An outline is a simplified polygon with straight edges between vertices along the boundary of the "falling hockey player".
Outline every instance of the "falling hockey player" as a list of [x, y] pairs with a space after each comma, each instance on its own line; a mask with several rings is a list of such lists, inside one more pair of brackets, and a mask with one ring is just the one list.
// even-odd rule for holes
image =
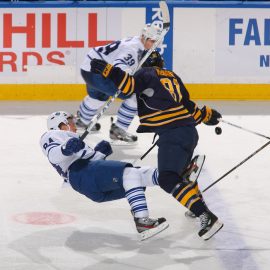
[[182, 81], [173, 71], [165, 70], [163, 59], [156, 50], [150, 56], [141, 69], [133, 76], [101, 60], [96, 59], [91, 61], [91, 71], [101, 75], [106, 78], [111, 80], [123, 94], [129, 96], [135, 93], [137, 98], [138, 112], [140, 124], [136, 132], [152, 132], [159, 135], [158, 144], [158, 168], [159, 174], [158, 181], [161, 188], [165, 191], [170, 194], [185, 207], [195, 214], [200, 220], [201, 228], [197, 234], [205, 240], [208, 240], [223, 227], [223, 223], [209, 210], [202, 198], [198, 188], [197, 182], [193, 183], [186, 180], [185, 171], [192, 158], [193, 153], [198, 141], [198, 134], [196, 129], [196, 125], [202, 122], [208, 125], [214, 125], [218, 124], [221, 114], [215, 110], [205, 106], [201, 109], [190, 99], [189, 94]]
[[44, 154], [46, 155], [50, 163], [65, 180], [70, 183], [73, 189], [98, 203], [126, 198], [131, 208], [137, 230], [141, 237], [142, 241], [164, 230], [169, 226], [165, 218], [151, 219], [149, 215], [144, 190], [144, 186], [152, 186], [156, 185], [157, 170], [150, 168], [135, 168], [130, 164], [125, 162], [109, 160], [104, 159], [112, 153], [112, 149], [109, 142], [102, 141], [96, 145], [94, 149], [87, 146], [83, 141], [79, 139], [74, 118], [70, 113], [62, 111], [51, 113], [47, 120], [48, 131], [40, 138], [40, 145]]

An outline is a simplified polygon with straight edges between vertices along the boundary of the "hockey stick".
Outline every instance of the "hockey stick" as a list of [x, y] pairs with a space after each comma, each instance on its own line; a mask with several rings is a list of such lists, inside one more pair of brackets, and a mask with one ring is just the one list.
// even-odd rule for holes
[[[132, 73], [131, 75], [134, 75], [137, 70], [139, 69], [149, 56], [158, 46], [165, 36], [169, 30], [170, 26], [170, 19], [169, 10], [166, 1], [160, 1], [159, 4], [161, 10], [163, 22], [163, 29], [159, 37], [145, 55], [140, 61], [137, 67]], [[121, 90], [118, 90], [115, 94], [115, 95], [110, 98], [105, 104], [102, 108], [99, 113], [94, 116], [91, 120], [88, 126], [84, 132], [80, 137], [80, 140], [84, 140], [85, 138], [90, 132], [93, 127], [115, 99], [121, 94]]]
[[270, 137], [264, 135], [254, 131], [248, 129], [237, 125], [229, 122], [222, 119], [219, 119], [220, 122], [225, 123], [232, 126], [243, 130], [248, 132], [259, 136], [267, 139], [270, 139]]
[[270, 141], [267, 142], [267, 143], [262, 146], [246, 158], [231, 169], [215, 181], [207, 187], [202, 191], [203, 193], [209, 189], [224, 178], [247, 161], [270, 144]]
[[158, 139], [140, 158], [137, 159], [132, 162], [132, 165], [134, 165], [139, 161], [143, 160], [153, 148], [157, 145], [158, 141]]

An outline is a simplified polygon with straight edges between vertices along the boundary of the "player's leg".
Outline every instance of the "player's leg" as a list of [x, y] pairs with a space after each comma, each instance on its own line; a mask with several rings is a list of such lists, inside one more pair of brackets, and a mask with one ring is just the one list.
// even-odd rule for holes
[[158, 169], [156, 168], [145, 166], [141, 166], [143, 167], [136, 167], [136, 169], [140, 172], [141, 176], [141, 178], [142, 186], [145, 187], [157, 186], [159, 185], [158, 180]]
[[217, 218], [206, 206], [198, 194], [198, 190], [194, 187], [192, 182], [189, 182], [181, 176], [190, 161], [193, 151], [197, 143], [197, 131], [191, 127], [182, 127], [176, 129], [166, 130], [166, 132], [159, 134], [159, 139], [158, 144], [159, 148], [158, 153], [158, 160], [159, 176], [158, 180], [160, 187], [173, 196], [178, 202], [191, 211], [201, 220], [201, 228], [199, 232], [199, 236], [206, 240], [215, 234], [224, 225], [219, 222]]
[[148, 238], [164, 230], [169, 226], [165, 218], [159, 218], [155, 219], [149, 217], [149, 214], [146, 200], [143, 186], [142, 185], [142, 176], [140, 171], [136, 168], [131, 167], [127, 167], [124, 171], [123, 176], [123, 186], [126, 192], [126, 197], [130, 205], [132, 214], [133, 214], [136, 227], [137, 230], [140, 234], [143, 240]]
[[134, 117], [137, 113], [137, 106], [136, 95], [132, 95], [131, 97], [123, 101], [118, 110], [117, 115], [117, 119], [115, 123], [112, 123], [110, 131], [110, 138], [114, 141], [118, 140], [130, 143], [133, 143], [137, 141], [137, 136], [135, 135], [130, 134], [127, 130], [131, 123]]
[[[79, 107], [79, 109], [77, 113], [77, 118], [76, 125], [80, 128], [87, 128], [90, 122], [93, 117], [103, 105], [105, 103], [104, 99], [103, 99], [99, 97], [94, 97], [94, 92], [92, 95], [90, 91], [87, 92], [91, 94], [89, 95], [84, 98]], [[95, 123], [97, 124], [93, 127], [92, 131], [98, 131], [101, 127], [99, 123]], [[98, 91], [97, 94], [99, 94]]]
[[122, 162], [101, 160], [92, 161], [80, 159], [76, 161], [70, 166], [69, 171], [69, 181], [71, 185], [75, 190], [96, 202], [103, 202], [115, 200], [120, 199], [125, 197], [125, 191], [123, 187], [123, 183], [122, 178], [123, 172], [127, 164]]
[[[194, 188], [197, 193], [197, 195], [201, 198], [202, 202], [206, 204], [204, 201], [203, 196], [199, 188], [197, 179], [198, 179], [199, 176], [203, 166], [205, 159], [205, 155], [196, 155], [191, 161], [189, 165], [185, 171], [182, 175], [182, 176], [185, 180], [188, 183], [192, 183], [193, 188]], [[189, 210], [185, 212], [185, 216], [188, 218], [192, 218], [192, 219], [196, 218], [196, 215], [192, 212]]]
[[164, 218], [154, 219], [149, 218], [148, 210], [143, 187], [141, 185], [141, 174], [137, 169], [130, 167], [131, 165], [124, 162], [108, 160], [86, 161], [88, 160], [78, 160], [71, 165], [69, 175], [69, 180], [71, 185], [75, 190], [96, 202], [105, 202], [120, 199], [126, 197], [130, 205], [132, 214], [133, 214], [136, 227], [141, 236], [141, 240], [144, 240], [162, 231], [168, 227], [168, 224]]
[[[204, 163], [205, 157], [204, 155], [196, 155], [198, 156], [194, 157], [188, 166], [185, 170], [181, 177], [185, 182], [186, 183], [191, 183], [192, 187], [205, 205], [207, 209], [207, 207], [205, 203], [202, 195], [199, 188], [198, 184], [197, 179], [201, 171], [202, 167]], [[140, 171], [142, 178], [142, 185], [143, 187], [147, 187], [159, 185], [158, 180], [158, 169], [150, 167], [144, 166], [136, 168]], [[192, 212], [188, 210], [184, 213], [187, 218], [195, 219], [196, 215]], [[190, 181], [190, 177], [192, 180], [194, 181]]]
[[[105, 80], [100, 74], [96, 74], [88, 71], [81, 70], [81, 74], [86, 84], [88, 96], [84, 98], [80, 105], [78, 113], [78, 118], [77, 125], [85, 128], [90, 122], [93, 117], [109, 98], [116, 93], [117, 89], [113, 82], [109, 80]], [[100, 124], [97, 125], [93, 128], [100, 129]]]

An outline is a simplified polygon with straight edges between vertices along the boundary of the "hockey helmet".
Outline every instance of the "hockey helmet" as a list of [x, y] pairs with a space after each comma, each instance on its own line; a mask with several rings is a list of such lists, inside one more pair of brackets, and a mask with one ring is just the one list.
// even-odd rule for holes
[[162, 30], [161, 28], [154, 24], [146, 24], [144, 28], [143, 27], [141, 35], [145, 38], [145, 40], [147, 39], [156, 40], [160, 37]]
[[[164, 60], [160, 53], [156, 50], [154, 50], [149, 56], [146, 60], [142, 65], [142, 67], [155, 67], [164, 68]], [[145, 50], [142, 56], [142, 57], [148, 52], [146, 51]]]
[[61, 123], [68, 125], [69, 124], [68, 119], [69, 118], [73, 118], [72, 114], [69, 113], [64, 111], [57, 111], [48, 116], [47, 121], [47, 126], [48, 130], [58, 130], [60, 129], [59, 126]]

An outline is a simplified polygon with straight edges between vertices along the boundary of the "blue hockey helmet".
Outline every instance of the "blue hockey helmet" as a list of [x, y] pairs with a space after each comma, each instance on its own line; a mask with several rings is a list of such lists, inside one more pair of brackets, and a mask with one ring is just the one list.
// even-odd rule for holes
[[[156, 50], [154, 50], [149, 56], [146, 60], [142, 65], [142, 67], [155, 67], [164, 68], [164, 60], [160, 53]], [[147, 51], [144, 51], [142, 55], [142, 59], [147, 52]]]

